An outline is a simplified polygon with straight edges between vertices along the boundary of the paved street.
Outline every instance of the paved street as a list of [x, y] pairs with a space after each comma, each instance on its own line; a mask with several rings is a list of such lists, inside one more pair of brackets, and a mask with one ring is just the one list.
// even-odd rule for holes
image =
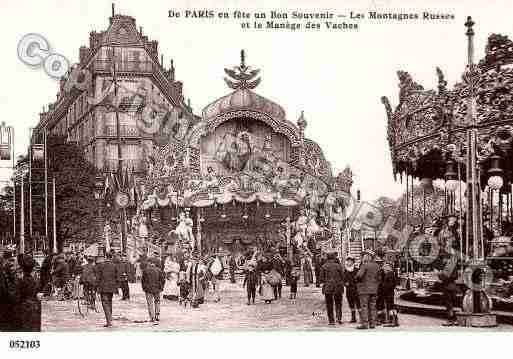
[[[44, 301], [42, 308], [43, 331], [71, 331], [75, 330], [92, 331], [113, 331], [126, 330], [149, 331], [248, 330], [276, 329], [285, 330], [343, 330], [354, 331], [355, 325], [348, 323], [350, 316], [346, 301], [344, 304], [344, 325], [333, 327], [328, 327], [324, 307], [323, 297], [319, 288], [312, 287], [308, 288], [300, 287], [297, 300], [288, 300], [288, 287], [284, 287], [283, 298], [271, 304], [266, 304], [257, 297], [256, 305], [246, 306], [245, 291], [240, 284], [231, 284], [224, 281], [221, 288], [222, 301], [216, 304], [210, 294], [207, 298], [207, 302], [196, 309], [180, 307], [177, 302], [162, 300], [161, 321], [157, 326], [147, 322], [148, 317], [145, 298], [139, 283], [131, 285], [131, 301], [125, 302], [115, 295], [113, 303], [114, 328], [103, 328], [104, 320], [103, 313], [90, 312], [86, 319], [79, 315], [75, 301], [64, 302]], [[456, 331], [457, 327], [447, 328], [441, 327], [442, 319], [403, 314], [400, 317], [401, 328], [378, 328], [379, 331], [416, 330]], [[502, 325], [494, 330], [512, 330], [512, 326]], [[469, 329], [477, 331], [489, 329]]]

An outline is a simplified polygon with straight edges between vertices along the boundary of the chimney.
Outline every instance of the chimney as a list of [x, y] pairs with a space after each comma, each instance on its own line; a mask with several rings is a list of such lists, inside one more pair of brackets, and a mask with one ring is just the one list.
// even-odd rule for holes
[[169, 77], [171, 82], [174, 82], [175, 78], [175, 70], [174, 66], [173, 59], [170, 60], [170, 64]]
[[164, 57], [162, 53], [161, 56], [161, 62], [160, 60], [161, 63], [162, 68], [164, 65]]
[[113, 3], [111, 4], [112, 12], [112, 17], [114, 17], [115, 13], [115, 4]]
[[143, 28], [141, 25], [139, 28], [140, 35], [142, 36], [143, 34]]

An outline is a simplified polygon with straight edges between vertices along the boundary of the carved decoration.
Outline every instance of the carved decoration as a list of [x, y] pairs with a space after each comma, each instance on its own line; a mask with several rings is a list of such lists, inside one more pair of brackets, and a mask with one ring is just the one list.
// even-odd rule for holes
[[[447, 82], [441, 70], [437, 67], [438, 93], [432, 90], [426, 90], [406, 72], [398, 70], [399, 84], [399, 102], [394, 110], [386, 97], [382, 97], [387, 116], [387, 134], [395, 174], [406, 171], [410, 174], [421, 177], [426, 169], [426, 162], [438, 161], [442, 162], [447, 154], [445, 149], [451, 142], [464, 151], [466, 150], [466, 131], [472, 124], [468, 115], [469, 97], [475, 96], [475, 111], [478, 130], [478, 147], [482, 149], [481, 154], [485, 159], [489, 154], [491, 148], [504, 154], [511, 150], [510, 128], [513, 124], [513, 69], [501, 66], [513, 63], [513, 43], [505, 36], [493, 34], [489, 37], [485, 58], [478, 65], [467, 69], [462, 77], [462, 82], [456, 84], [453, 89], [447, 89]], [[443, 178], [444, 165], [433, 176]]]

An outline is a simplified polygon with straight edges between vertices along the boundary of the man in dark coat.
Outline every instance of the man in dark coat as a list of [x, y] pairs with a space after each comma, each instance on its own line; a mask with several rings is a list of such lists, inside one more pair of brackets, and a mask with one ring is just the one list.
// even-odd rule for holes
[[320, 280], [323, 285], [322, 291], [325, 296], [329, 325], [335, 325], [333, 310], [333, 304], [335, 304], [336, 317], [339, 324], [342, 324], [342, 299], [344, 291], [344, 270], [341, 264], [337, 260], [337, 252], [329, 252], [327, 262], [322, 266], [320, 274]]
[[130, 298], [129, 286], [128, 282], [130, 271], [130, 264], [127, 259], [126, 255], [123, 255], [120, 261], [116, 263], [118, 271], [119, 278], [118, 279], [122, 292], [122, 300], [129, 300]]
[[458, 290], [456, 283], [455, 283], [458, 277], [457, 264], [458, 266], [458, 260], [456, 255], [448, 255], [445, 259], [445, 265], [443, 271], [439, 272], [438, 276], [441, 282], [442, 282], [443, 294], [447, 315], [447, 322], [442, 324], [444, 326], [457, 326], [457, 320], [454, 308], [457, 304], [457, 299], [456, 297]]
[[47, 254], [42, 263], [40, 271], [40, 282], [41, 286], [40, 290], [46, 295], [48, 296], [51, 294], [50, 291], [51, 288], [49, 284], [51, 283], [51, 270], [53, 254]]
[[356, 275], [357, 283], [357, 288], [360, 300], [361, 310], [361, 324], [356, 328], [361, 329], [375, 328], [377, 314], [376, 305], [377, 293], [380, 282], [380, 269], [374, 258], [374, 253], [371, 251], [367, 251], [363, 253], [362, 263], [358, 272]]
[[351, 257], [347, 257], [345, 261], [345, 280], [346, 298], [351, 311], [351, 323], [356, 323], [356, 311], [360, 312], [360, 303], [357, 288], [356, 275], [359, 269], [355, 265], [355, 260]]
[[158, 322], [160, 313], [160, 293], [162, 292], [165, 280], [163, 273], [160, 268], [160, 261], [155, 258], [151, 258], [147, 263], [144, 270], [143, 269], [141, 284], [146, 297], [150, 322]]
[[[280, 255], [276, 254], [272, 259], [273, 269], [280, 274], [281, 278], [285, 275], [284, 263]], [[275, 286], [274, 284], [273, 288], [275, 300], [281, 299], [282, 293], [282, 280], [277, 284]]]
[[235, 283], [235, 272], [237, 265], [235, 258], [233, 254], [231, 254], [229, 258], [228, 266], [229, 266], [230, 281], [231, 283]]
[[28, 332], [37, 332], [41, 331], [41, 304], [37, 296], [40, 287], [39, 283], [32, 275], [36, 263], [32, 256], [25, 254], [20, 254], [18, 257], [18, 262], [23, 274], [22, 278], [17, 280], [17, 297], [15, 311], [17, 326], [19, 331]]
[[103, 309], [105, 314], [106, 322], [105, 327], [112, 327], [112, 302], [113, 294], [117, 291], [119, 286], [118, 281], [119, 276], [116, 265], [112, 261], [112, 255], [109, 251], [106, 255], [106, 259], [104, 262], [97, 264], [96, 268], [97, 288], [100, 295]]
[[60, 254], [56, 256], [54, 264], [54, 268], [52, 274], [52, 278], [56, 287], [61, 290], [63, 289], [69, 279], [70, 274], [69, 267], [65, 259], [64, 254]]
[[0, 332], [7, 331], [16, 331], [20, 329], [17, 326], [17, 321], [15, 308], [17, 300], [17, 282], [16, 278], [17, 260], [14, 252], [9, 250], [8, 250], [3, 253], [2, 263], [0, 263]]

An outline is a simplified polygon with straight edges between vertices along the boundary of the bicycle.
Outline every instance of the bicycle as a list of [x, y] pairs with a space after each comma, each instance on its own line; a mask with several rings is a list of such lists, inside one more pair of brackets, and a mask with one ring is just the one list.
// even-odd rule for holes
[[79, 312], [83, 317], [87, 316], [90, 310], [93, 310], [98, 313], [99, 309], [97, 304], [100, 300], [99, 295], [94, 288], [94, 287], [82, 284], [80, 284], [79, 290], [79, 294], [76, 299], [77, 301], [77, 305]]

